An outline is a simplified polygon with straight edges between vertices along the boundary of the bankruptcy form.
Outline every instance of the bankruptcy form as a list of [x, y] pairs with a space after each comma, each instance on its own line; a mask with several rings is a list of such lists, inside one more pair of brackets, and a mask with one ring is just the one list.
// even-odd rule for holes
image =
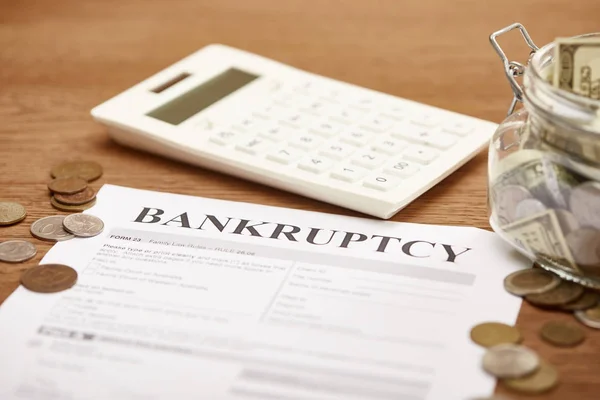
[[19, 287], [0, 307], [0, 398], [4, 400], [209, 399], [356, 400], [462, 400], [491, 394], [495, 381], [480, 369], [482, 350], [469, 341], [470, 327], [487, 319], [511, 324], [515, 323], [521, 300], [504, 292], [503, 277], [528, 265], [494, 234], [475, 228], [396, 223], [148, 191], [105, 185], [98, 194], [96, 206], [86, 212], [102, 219], [106, 227], [100, 236], [57, 243], [41, 262], [67, 264], [79, 273], [75, 287], [56, 294], [41, 294]]

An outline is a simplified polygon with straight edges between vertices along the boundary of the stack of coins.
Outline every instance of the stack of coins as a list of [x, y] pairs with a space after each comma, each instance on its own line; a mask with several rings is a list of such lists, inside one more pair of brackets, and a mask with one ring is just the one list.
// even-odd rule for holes
[[62, 211], [73, 212], [80, 212], [91, 208], [95, 203], [96, 194], [94, 190], [88, 186], [88, 183], [97, 179], [102, 175], [103, 171], [102, 167], [98, 163], [91, 161], [72, 161], [62, 163], [51, 169], [51, 175], [55, 179], [48, 184], [48, 188], [53, 195], [51, 199], [52, 206]]
[[[471, 331], [471, 339], [476, 343], [488, 349], [482, 360], [482, 366], [485, 371], [498, 379], [507, 387], [512, 390], [528, 394], [539, 394], [550, 390], [558, 384], [558, 371], [548, 363], [540, 359], [536, 352], [529, 348], [518, 344], [524, 339], [517, 328], [497, 322], [487, 322], [475, 326]], [[583, 332], [576, 326], [566, 325], [559, 323], [553, 323], [552, 326], [544, 326], [540, 333], [541, 337], [547, 336], [549, 343], [556, 341], [557, 345], [571, 344], [583, 342]], [[574, 327], [573, 331], [567, 330]]]

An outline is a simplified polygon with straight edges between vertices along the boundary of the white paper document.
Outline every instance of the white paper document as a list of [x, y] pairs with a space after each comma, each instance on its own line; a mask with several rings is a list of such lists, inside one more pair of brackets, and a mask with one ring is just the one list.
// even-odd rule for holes
[[490, 394], [495, 382], [480, 369], [483, 350], [470, 342], [469, 331], [474, 324], [484, 321], [515, 322], [521, 302], [503, 291], [503, 277], [528, 264], [492, 233], [474, 228], [397, 223], [138, 190], [105, 185], [98, 194], [97, 205], [87, 212], [104, 220], [105, 231], [97, 237], [57, 243], [41, 263], [62, 263], [77, 269], [78, 283], [71, 289], [57, 294], [39, 294], [20, 287], [0, 306], [0, 400], [89, 400], [278, 399], [287, 400], [462, 400]]

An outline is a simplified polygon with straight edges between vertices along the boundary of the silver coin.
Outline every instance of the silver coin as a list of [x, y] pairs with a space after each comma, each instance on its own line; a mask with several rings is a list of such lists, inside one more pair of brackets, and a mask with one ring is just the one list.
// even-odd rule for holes
[[36, 221], [31, 225], [30, 230], [31, 234], [35, 237], [42, 240], [57, 241], [65, 241], [73, 238], [75, 236], [64, 230], [63, 225], [64, 216], [59, 215], [55, 216], [51, 216], [42, 218]]
[[37, 251], [36, 247], [32, 243], [22, 240], [13, 240], [0, 243], [0, 261], [4, 262], [15, 263], [23, 262], [32, 258], [36, 255]]
[[577, 219], [574, 214], [566, 210], [558, 209], [553, 211], [558, 221], [561, 228], [562, 233], [566, 236], [571, 232], [579, 229], [581, 225]]
[[566, 237], [566, 241], [576, 262], [579, 264], [586, 266], [596, 266], [600, 265], [600, 231], [592, 228], [583, 228], [570, 232]]
[[501, 344], [489, 348], [482, 360], [482, 365], [485, 371], [494, 376], [500, 378], [518, 378], [529, 374], [535, 371], [539, 366], [539, 359], [536, 353], [532, 350], [524, 346], [512, 344]]
[[496, 206], [497, 218], [502, 225], [510, 223], [516, 220], [516, 212], [517, 204], [526, 199], [532, 198], [531, 194], [525, 187], [518, 185], [508, 185], [498, 189], [496, 196]]
[[569, 208], [582, 226], [588, 226], [600, 229], [600, 183], [589, 181], [579, 185], [572, 190], [569, 201]]
[[65, 230], [79, 237], [92, 237], [101, 233], [104, 228], [104, 223], [100, 218], [87, 214], [71, 214], [63, 219], [63, 226]]
[[590, 311], [590, 310], [594, 310], [598, 308], [599, 306], [598, 306], [594, 309], [583, 310], [575, 311], [574, 313], [574, 317], [582, 323], [587, 326], [596, 329], [600, 329], [600, 318], [595, 318], [594, 316], [590, 316]]
[[517, 205], [515, 211], [515, 216], [516, 220], [524, 219], [531, 216], [547, 210], [547, 207], [539, 200], [533, 198], [529, 198], [521, 201]]

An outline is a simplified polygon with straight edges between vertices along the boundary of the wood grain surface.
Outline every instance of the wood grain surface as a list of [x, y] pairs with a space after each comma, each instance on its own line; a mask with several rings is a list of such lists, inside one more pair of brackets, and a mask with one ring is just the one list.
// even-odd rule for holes
[[[97, 189], [103, 183], [348, 215], [359, 215], [347, 210], [249, 182], [121, 147], [110, 140], [104, 127], [92, 121], [88, 111], [96, 105], [209, 43], [222, 43], [244, 49], [317, 73], [388, 93], [497, 122], [503, 119], [512, 96], [499, 59], [489, 44], [488, 34], [515, 21], [523, 22], [539, 46], [557, 37], [597, 31], [600, 3], [596, 0], [506, 0], [502, 1], [430, 0], [339, 0], [335, 1], [293, 0], [84, 0], [0, 0], [0, 198], [18, 201], [29, 210], [25, 221], [15, 226], [0, 228], [0, 240], [24, 238], [37, 244], [40, 253], [30, 263], [13, 265], [0, 263], [0, 300], [4, 300], [17, 286], [20, 272], [39, 261], [51, 245], [32, 238], [28, 226], [39, 217], [59, 213], [50, 206], [47, 188], [50, 167], [66, 159], [92, 159], [104, 164], [104, 176], [92, 186]], [[593, 400], [600, 398], [600, 333], [586, 328], [588, 337], [584, 344], [572, 349], [556, 349], [537, 339], [542, 322], [553, 319], [574, 321], [571, 315], [540, 311], [524, 304], [518, 322], [526, 343], [559, 369], [561, 382], [557, 389], [538, 398]], [[473, 226], [488, 229], [486, 206], [486, 156], [484, 152], [394, 217], [395, 221]], [[510, 58], [524, 62], [529, 52], [516, 32], [500, 39]], [[500, 384], [497, 391], [513, 399], [532, 398], [508, 392]]]

